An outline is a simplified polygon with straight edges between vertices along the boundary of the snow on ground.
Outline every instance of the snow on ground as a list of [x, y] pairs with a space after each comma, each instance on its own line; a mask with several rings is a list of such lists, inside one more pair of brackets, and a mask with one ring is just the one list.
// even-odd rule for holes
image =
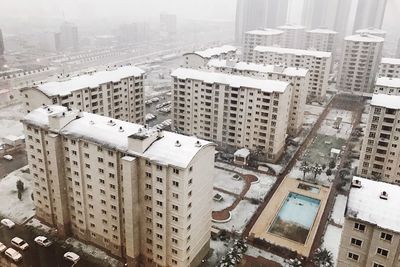
[[8, 135], [13, 135], [18, 136], [23, 135], [23, 127], [21, 122], [19, 120], [23, 118], [24, 114], [22, 110], [22, 105], [14, 105], [9, 107], [1, 108], [0, 111], [0, 139], [7, 136]]
[[248, 249], [245, 253], [245, 254], [253, 257], [256, 258], [260, 256], [261, 257], [278, 263], [282, 265], [285, 265], [285, 259], [279, 256], [275, 255], [271, 253], [257, 248], [250, 245], [248, 245]]
[[34, 227], [47, 233], [49, 233], [56, 229], [54, 229], [42, 223], [37, 219], [35, 218], [33, 218], [27, 222], [26, 225], [28, 225]]
[[337, 138], [346, 139], [346, 140], [350, 137], [352, 130], [352, 124], [342, 122], [339, 129], [337, 129], [333, 128], [334, 122], [333, 120], [324, 120], [321, 125], [321, 126], [318, 130], [318, 134], [322, 134], [330, 136], [333, 136]]
[[344, 214], [346, 206], [347, 201], [347, 197], [343, 195], [337, 195], [334, 206], [333, 211], [331, 217], [333, 221], [337, 224], [342, 225], [344, 224]]
[[222, 199], [224, 200], [220, 201], [213, 200], [213, 211], [220, 211], [225, 209], [226, 208], [231, 206], [236, 199], [237, 198], [233, 196], [216, 190], [213, 190], [213, 196], [218, 193], [219, 194], [224, 198]]
[[316, 123], [319, 117], [318, 115], [305, 115], [304, 118], [303, 124], [306, 125], [310, 125]]
[[120, 262], [117, 260], [107, 255], [107, 253], [100, 249], [90, 245], [86, 244], [83, 243], [73, 238], [69, 238], [64, 242], [71, 245], [76, 248], [76, 249], [81, 250], [86, 254], [92, 255], [93, 256], [98, 259], [103, 259], [103, 260], [108, 262], [109, 263], [113, 266], [119, 266]]
[[215, 168], [215, 174], [213, 184], [214, 182], [214, 187], [220, 188], [236, 194], [240, 194], [242, 191], [245, 184], [245, 183], [242, 179], [240, 180], [234, 180], [233, 177], [236, 174], [233, 172], [227, 171], [217, 168]]
[[[33, 202], [31, 198], [32, 188], [32, 179], [28, 173], [24, 173], [21, 171], [27, 168], [23, 167], [7, 175], [7, 176], [0, 180], [0, 214], [5, 217], [9, 218], [17, 223], [22, 223], [26, 220], [31, 217], [35, 214]], [[24, 184], [25, 190], [22, 195], [22, 201], [18, 200], [17, 193], [16, 182], [20, 179]]]
[[228, 245], [226, 242], [218, 240], [210, 240], [210, 248], [213, 249], [213, 252], [211, 256], [207, 261], [207, 263], [212, 264], [214, 264], [211, 266], [217, 266], [217, 262], [224, 256], [227, 254], [228, 250]]
[[[332, 184], [334, 178], [334, 174], [333, 173], [330, 177], [326, 175], [326, 170], [328, 169], [326, 169], [319, 175], [317, 175], [316, 182], [317, 180], [318, 184], [328, 186]], [[297, 160], [295, 165], [290, 172], [288, 177], [294, 179], [303, 179], [303, 173], [300, 169], [300, 166], [301, 162]], [[313, 179], [314, 175], [312, 172], [308, 172], [305, 176], [305, 180], [308, 181], [313, 182]]]
[[335, 121], [336, 119], [336, 118], [340, 117], [342, 118], [342, 122], [348, 123], [352, 123], [352, 113], [354, 112], [340, 109], [331, 109], [329, 113], [328, 113], [326, 118], [327, 120], [331, 120]]
[[307, 104], [305, 107], [305, 112], [310, 114], [319, 115], [323, 112], [324, 108], [323, 106], [319, 106], [311, 105]]
[[255, 212], [258, 206], [259, 205], [253, 204], [247, 200], [242, 200], [231, 213], [232, 218], [231, 219], [231, 220], [225, 223], [213, 223], [214, 226], [220, 229], [224, 229], [228, 231], [235, 231], [240, 234], [241, 234], [245, 227], [247, 223]]
[[322, 247], [325, 248], [331, 252], [332, 254], [335, 265], [336, 267], [337, 263], [338, 255], [341, 237], [342, 232], [343, 228], [340, 228], [332, 225], [328, 225], [327, 229], [323, 238], [323, 242]]
[[20, 105], [14, 105], [6, 107], [0, 109], [0, 119], [8, 119], [19, 120], [23, 118], [25, 114], [24, 114], [22, 106], [22, 104], [18, 104]]
[[259, 200], [263, 200], [270, 190], [275, 183], [276, 182], [276, 178], [272, 176], [264, 175], [263, 175], [259, 177], [259, 182], [251, 185], [250, 189], [248, 191], [245, 196], [246, 197], [255, 199]]
[[[268, 167], [274, 170], [277, 175], [283, 168], [283, 166], [276, 164], [269, 163], [265, 163]], [[301, 137], [296, 137], [296, 138], [292, 140], [294, 141], [301, 141], [300, 138]]]

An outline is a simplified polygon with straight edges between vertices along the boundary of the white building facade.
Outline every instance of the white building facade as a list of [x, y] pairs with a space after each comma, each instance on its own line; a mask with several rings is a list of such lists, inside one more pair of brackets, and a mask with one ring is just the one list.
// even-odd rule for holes
[[201, 51], [197, 51], [189, 53], [184, 54], [183, 57], [184, 57], [182, 66], [189, 68], [202, 68], [206, 66], [208, 62], [212, 59], [228, 59], [236, 56], [237, 48], [233, 46], [227, 45], [222, 45], [224, 46], [209, 48]]
[[379, 71], [378, 76], [381, 77], [400, 78], [400, 58], [382, 58], [381, 62], [379, 66]]
[[284, 32], [282, 36], [281, 45], [282, 47], [289, 48], [300, 49], [304, 49], [305, 45], [306, 37], [306, 29], [304, 26], [287, 24], [288, 25], [283, 25], [278, 27], [278, 29]]
[[331, 30], [325, 29], [315, 29], [313, 30], [307, 31], [306, 36], [306, 47], [304, 48], [308, 49], [320, 51], [333, 52], [335, 51], [336, 39], [337, 32]]
[[283, 34], [284, 32], [280, 30], [272, 29], [264, 29], [260, 30], [254, 30], [246, 32], [244, 37], [243, 50], [243, 61], [251, 62], [253, 58], [253, 51], [255, 47], [260, 46], [273, 46], [280, 45], [282, 41]]

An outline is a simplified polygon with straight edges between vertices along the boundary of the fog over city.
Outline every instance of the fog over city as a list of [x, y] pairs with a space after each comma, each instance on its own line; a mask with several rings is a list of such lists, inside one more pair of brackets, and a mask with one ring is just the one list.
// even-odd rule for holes
[[400, 267], [400, 0], [0, 0], [0, 267], [363, 267]]

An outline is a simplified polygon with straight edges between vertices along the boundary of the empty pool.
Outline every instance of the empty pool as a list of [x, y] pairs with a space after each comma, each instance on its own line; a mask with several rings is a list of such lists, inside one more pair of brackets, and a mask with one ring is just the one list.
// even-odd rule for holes
[[313, 224], [319, 208], [320, 200], [309, 197], [302, 195], [296, 193], [290, 192], [281, 207], [271, 226], [268, 231], [275, 234], [279, 235], [297, 242], [304, 244], [307, 239], [309, 231]]

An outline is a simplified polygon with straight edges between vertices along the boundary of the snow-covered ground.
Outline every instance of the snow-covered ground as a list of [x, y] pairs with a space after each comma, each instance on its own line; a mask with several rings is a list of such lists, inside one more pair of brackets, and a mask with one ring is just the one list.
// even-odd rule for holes
[[352, 124], [343, 122], [340, 124], [340, 128], [338, 129], [333, 128], [334, 122], [333, 120], [324, 120], [321, 125], [321, 126], [318, 130], [318, 134], [322, 134], [335, 137], [337, 138], [346, 139], [346, 140], [350, 137], [352, 130]]
[[26, 225], [32, 226], [47, 233], [49, 233], [56, 229], [54, 229], [42, 223], [37, 219], [35, 218], [33, 218], [27, 222]]
[[215, 264], [211, 266], [216, 266], [218, 261], [224, 256], [227, 254], [229, 246], [230, 245], [226, 242], [218, 240], [210, 240], [210, 248], [213, 249], [213, 252], [211, 256], [207, 261], [210, 264]]
[[279, 256], [275, 255], [271, 253], [257, 248], [250, 245], [248, 245], [248, 249], [245, 254], [253, 257], [256, 258], [260, 256], [261, 257], [278, 263], [284, 266], [285, 266], [285, 259]]
[[338, 255], [341, 237], [342, 232], [343, 228], [340, 228], [332, 225], [328, 225], [327, 229], [324, 236], [323, 241], [322, 247], [325, 248], [331, 252], [332, 254], [335, 265], [336, 267], [337, 263]]
[[7, 136], [8, 135], [12, 135], [19, 136], [23, 135], [23, 127], [21, 122], [20, 121], [23, 117], [24, 116], [21, 105], [14, 105], [12, 106], [11, 106], [0, 109], [0, 139]]
[[[9, 218], [17, 223], [22, 223], [26, 220], [31, 217], [35, 214], [34, 206], [33, 202], [31, 198], [32, 188], [32, 181], [31, 177], [28, 173], [24, 173], [21, 171], [27, 168], [23, 167], [7, 175], [7, 176], [0, 180], [0, 214], [5, 217]], [[16, 184], [19, 179], [24, 183], [25, 190], [22, 195], [22, 201], [19, 200], [17, 194], [17, 189]]]
[[336, 198], [333, 210], [331, 217], [334, 222], [339, 225], [343, 225], [344, 221], [344, 214], [346, 206], [347, 198], [346, 196], [338, 194]]
[[251, 185], [250, 188], [246, 194], [245, 197], [251, 198], [259, 200], [263, 200], [270, 190], [275, 183], [276, 182], [276, 178], [272, 176], [265, 175], [261, 175], [258, 177], [259, 181], [260, 182]]
[[215, 168], [215, 174], [213, 184], [214, 182], [214, 187], [220, 188], [236, 194], [240, 194], [242, 191], [245, 184], [245, 183], [242, 179], [240, 180], [234, 180], [233, 177], [236, 174], [233, 172], [227, 171], [217, 168]]
[[[333, 174], [329, 176], [326, 175], [326, 170], [328, 169], [325, 169], [319, 176], [318, 174], [316, 179], [318, 183], [319, 184], [328, 186], [332, 184], [334, 178], [334, 174]], [[288, 177], [294, 179], [303, 179], [303, 173], [300, 169], [301, 162], [297, 160], [295, 165], [290, 172]], [[305, 179], [311, 181], [313, 180], [314, 175], [312, 172], [308, 172], [307, 174], [306, 172]]]
[[306, 125], [311, 125], [317, 122], [317, 121], [319, 117], [318, 115], [308, 114], [310, 115], [304, 115], [304, 119], [303, 124]]
[[342, 118], [342, 122], [347, 123], [352, 123], [352, 113], [354, 112], [340, 109], [331, 109], [327, 115], [326, 119], [335, 121], [336, 119], [336, 118], [340, 117]]
[[220, 211], [225, 209], [226, 208], [231, 206], [236, 199], [237, 198], [233, 196], [216, 190], [213, 191], [213, 196], [218, 193], [219, 194], [224, 198], [222, 199], [224, 200], [220, 201], [213, 200], [213, 211]]
[[308, 113], [310, 114], [319, 115], [323, 112], [324, 108], [325, 107], [321, 106], [311, 105], [307, 104], [304, 109], [306, 114]]
[[242, 200], [231, 213], [232, 218], [231, 219], [231, 220], [225, 223], [213, 223], [214, 226], [220, 229], [224, 229], [228, 231], [236, 231], [237, 233], [241, 234], [244, 229], [245, 226], [252, 216], [258, 207], [259, 206], [251, 203], [247, 200]]

